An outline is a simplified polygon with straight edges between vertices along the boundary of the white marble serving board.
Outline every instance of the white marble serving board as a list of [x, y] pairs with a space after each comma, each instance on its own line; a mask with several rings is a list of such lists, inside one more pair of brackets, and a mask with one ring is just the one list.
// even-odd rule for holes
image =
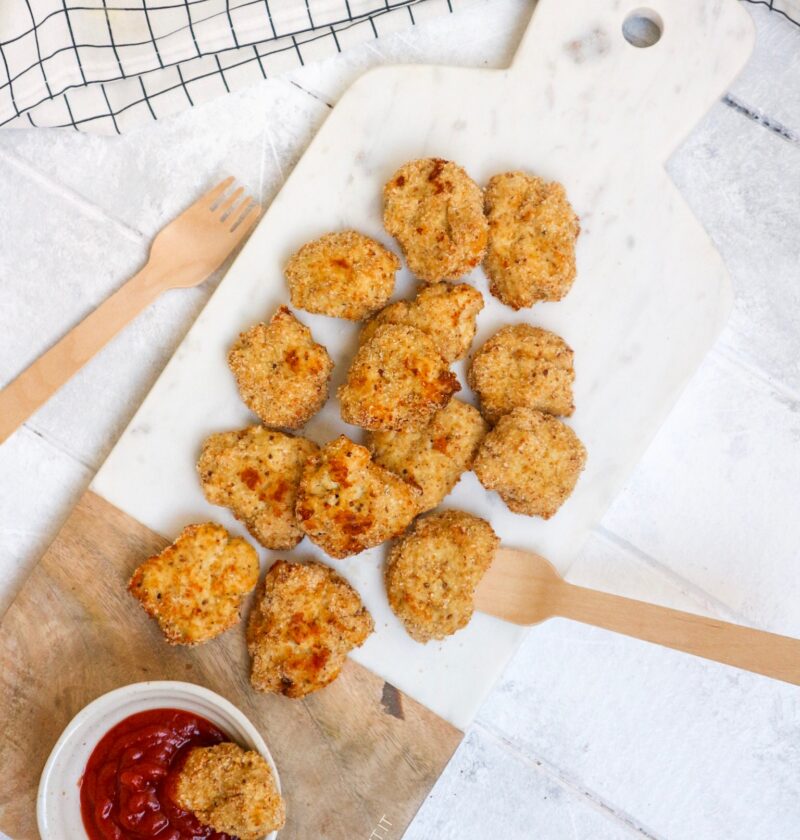
[[[407, 66], [375, 69], [360, 79], [338, 103], [96, 477], [92, 489], [152, 529], [171, 539], [189, 522], [213, 518], [239, 533], [245, 532], [226, 511], [204, 502], [194, 467], [202, 441], [209, 433], [255, 422], [241, 402], [226, 364], [226, 351], [240, 331], [269, 316], [288, 297], [282, 272], [286, 259], [300, 244], [329, 230], [354, 227], [396, 248], [381, 226], [381, 186], [408, 159], [433, 155], [457, 160], [482, 185], [494, 173], [519, 167], [562, 182], [581, 219], [577, 282], [565, 301], [515, 313], [491, 297], [480, 269], [467, 278], [485, 294], [475, 347], [504, 323], [526, 321], [557, 331], [575, 348], [576, 371], [574, 427], [589, 451], [588, 465], [570, 501], [548, 522], [511, 514], [495, 494], [487, 494], [469, 473], [444, 503], [488, 517], [505, 544], [537, 549], [567, 573], [590, 528], [600, 519], [722, 327], [730, 307], [732, 293], [722, 261], [662, 169], [667, 156], [734, 78], [753, 48], [751, 19], [735, 0], [658, 0], [651, 5], [663, 22], [663, 36], [655, 46], [639, 49], [624, 41], [621, 23], [636, 4], [609, 0], [540, 0], [511, 69], [499, 70]], [[357, 587], [376, 620], [376, 632], [353, 657], [457, 726], [466, 727], [526, 631], [482, 615], [446, 642], [420, 646], [407, 636], [388, 608], [382, 583], [383, 546], [344, 561], [330, 561], [306, 539], [292, 554], [328, 560]], [[356, 324], [297, 312], [336, 360], [331, 392], [343, 379], [355, 345]], [[340, 421], [334, 398], [306, 429], [320, 443], [343, 432], [360, 441], [361, 431]], [[409, 297], [415, 284], [405, 269], [398, 277], [396, 297]], [[468, 400], [463, 362], [456, 365]]]

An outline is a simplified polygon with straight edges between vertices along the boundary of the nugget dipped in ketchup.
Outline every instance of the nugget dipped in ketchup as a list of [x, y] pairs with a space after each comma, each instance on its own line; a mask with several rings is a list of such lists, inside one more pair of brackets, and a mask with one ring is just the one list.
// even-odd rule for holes
[[200, 715], [176, 709], [155, 709], [132, 715], [114, 726], [99, 742], [91, 754], [81, 781], [81, 808], [84, 827], [90, 840], [139, 840], [152, 837], [158, 840], [260, 840], [285, 823], [285, 805], [279, 793], [269, 764], [259, 753], [245, 750], [231, 741], [223, 731]]

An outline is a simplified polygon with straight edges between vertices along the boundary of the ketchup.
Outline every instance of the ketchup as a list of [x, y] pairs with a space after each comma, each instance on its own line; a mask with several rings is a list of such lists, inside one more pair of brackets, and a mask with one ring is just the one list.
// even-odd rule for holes
[[84, 827], [90, 840], [139, 840], [144, 837], [162, 840], [236, 840], [200, 823], [193, 814], [180, 808], [170, 794], [176, 775], [193, 747], [208, 747], [231, 739], [200, 715], [175, 709], [154, 709], [129, 716], [108, 731], [94, 749], [87, 763], [80, 785], [81, 810]]

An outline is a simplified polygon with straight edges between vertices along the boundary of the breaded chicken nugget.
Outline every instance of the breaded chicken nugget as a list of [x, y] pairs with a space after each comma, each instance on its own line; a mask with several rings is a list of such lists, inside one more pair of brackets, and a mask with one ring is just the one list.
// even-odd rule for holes
[[487, 227], [481, 190], [462, 168], [455, 163], [437, 158], [410, 161], [398, 169], [384, 187], [384, 226], [400, 243], [411, 271], [424, 281], [456, 280], [470, 271], [481, 262], [487, 245]]
[[517, 407], [533, 408], [553, 415], [570, 416], [574, 410], [572, 388], [574, 379], [573, 352], [563, 339], [551, 332], [524, 324], [503, 327], [477, 351], [472, 360], [468, 373], [469, 386], [479, 395], [483, 414], [490, 423], [495, 423], [499, 417]]
[[444, 406], [461, 386], [428, 336], [416, 328], [388, 323], [378, 328], [372, 338], [360, 347], [354, 358], [345, 383], [338, 389], [342, 420], [372, 430], [400, 430], [419, 427], [436, 411]]
[[213, 434], [205, 441], [197, 467], [204, 495], [210, 503], [228, 507], [262, 545], [270, 549], [291, 549], [302, 539], [303, 533], [296, 520], [295, 511], [297, 489], [304, 464], [309, 457], [319, 450], [316, 444], [302, 437], [296, 437], [260, 426], [253, 426], [242, 430]]
[[420, 429], [400, 432], [370, 432], [366, 444], [373, 454], [375, 462], [421, 488], [420, 513], [435, 508], [453, 488], [462, 474], [470, 468], [488, 427], [478, 411], [472, 406], [452, 398], [447, 406], [434, 414], [428, 423]]
[[402, 538], [391, 550], [385, 576], [388, 597], [391, 608], [400, 619], [411, 637], [422, 643], [448, 636], [467, 625], [473, 614], [473, 598], [476, 587], [491, 564], [499, 540], [488, 522], [465, 512], [449, 510], [419, 519], [411, 532]]
[[268, 324], [260, 323], [242, 333], [230, 351], [228, 360], [244, 402], [266, 425], [296, 429], [304, 425], [322, 406], [326, 400], [333, 363], [325, 348], [313, 340], [310, 330], [295, 318], [286, 306], [281, 306]]
[[136, 569], [129, 582], [128, 589], [150, 616], [156, 619], [169, 644], [195, 645], [214, 638], [235, 625], [240, 620], [240, 608], [244, 596], [255, 588], [258, 580], [259, 564], [257, 553], [246, 540], [230, 536], [222, 526], [211, 523], [187, 526], [175, 542], [157, 555], [149, 558]]
[[303, 246], [290, 259], [284, 270], [290, 291], [292, 305], [311, 312], [358, 321], [364, 319], [386, 304], [394, 289], [395, 273], [400, 267], [400, 261], [396, 255], [371, 238], [351, 230], [328, 234]]
[[332, 557], [343, 558], [377, 545], [402, 533], [419, 510], [420, 489], [372, 462], [369, 450], [354, 443], [344, 435], [329, 443], [307, 462], [300, 483], [296, 510], [299, 523], [309, 538]]
[[491, 292], [504, 303], [515, 309], [531, 306], [539, 301], [559, 301], [567, 294], [575, 278], [575, 243], [580, 230], [579, 220], [567, 199], [563, 186], [556, 182], [548, 182], [523, 172], [509, 172], [492, 177], [486, 189], [485, 206], [489, 224], [489, 238], [484, 267], [489, 278]]
[[261, 840], [270, 832], [282, 828], [285, 822], [285, 804], [277, 789], [271, 768], [265, 758], [255, 751], [246, 751], [230, 741], [207, 747], [192, 748], [174, 780], [173, 799], [179, 807], [194, 814], [203, 825], [241, 840]]
[[477, 289], [466, 284], [453, 284], [441, 282], [421, 288], [413, 300], [393, 303], [383, 309], [364, 325], [359, 338], [361, 344], [371, 339], [380, 325], [388, 324], [403, 324], [417, 328], [428, 335], [445, 361], [450, 363], [460, 358], [467, 352], [476, 332], [476, 317], [483, 307], [483, 297]]
[[374, 623], [356, 591], [343, 578], [330, 568], [318, 562], [303, 564], [278, 560], [267, 574], [249, 618], [247, 637], [249, 651], [252, 658], [251, 682], [258, 691], [277, 693], [293, 698], [303, 697], [326, 686], [339, 676], [349, 651], [361, 645], [374, 629]]
[[485, 488], [497, 491], [510, 510], [531, 516], [539, 516], [545, 519], [552, 517], [572, 492], [586, 461], [586, 450], [572, 429], [551, 415], [530, 408], [518, 408], [501, 417], [494, 429], [486, 436], [473, 466], [474, 471]]

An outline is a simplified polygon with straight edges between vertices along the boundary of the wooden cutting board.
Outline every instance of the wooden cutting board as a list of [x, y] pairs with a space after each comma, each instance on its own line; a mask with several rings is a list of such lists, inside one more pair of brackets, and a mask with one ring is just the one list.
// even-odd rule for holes
[[279, 767], [289, 818], [279, 837], [289, 840], [368, 838], [383, 824], [379, 839], [399, 838], [461, 739], [462, 733], [361, 666], [350, 662], [334, 685], [301, 701], [257, 694], [249, 687], [247, 651], [241, 627], [198, 649], [170, 647], [126, 590], [127, 580], [142, 558], [161, 550], [167, 542], [89, 491], [81, 500], [7, 612], [0, 628], [0, 764], [5, 782], [0, 789], [0, 828], [15, 840], [36, 839], [35, 802], [39, 776], [52, 746], [70, 719], [88, 702], [120, 685], [147, 680], [178, 679], [207, 686], [237, 705], [261, 731]]
[[[167, 367], [76, 510], [0, 625], [0, 725], [4, 730], [0, 762], [13, 784], [0, 792], [0, 827], [16, 839], [34, 836], [33, 806], [36, 778], [63, 725], [80, 707], [103, 691], [146, 677], [192, 679], [228, 696], [260, 725], [285, 782], [291, 817], [284, 836], [312, 840], [367, 840], [384, 816], [393, 826], [376, 837], [398, 839], [523, 635], [520, 629], [480, 615], [450, 640], [422, 646], [409, 639], [387, 606], [382, 580], [383, 547], [335, 563], [304, 541], [293, 554], [332, 563], [359, 590], [377, 627], [338, 683], [302, 703], [254, 696], [247, 686], [246, 660], [240, 631], [192, 652], [168, 649], [124, 591], [124, 580], [137, 561], [192, 522], [214, 519], [238, 534], [243, 529], [224, 510], [207, 505], [196, 482], [195, 461], [205, 435], [254, 422], [238, 397], [224, 359], [234, 336], [287, 301], [281, 267], [298, 245], [329, 230], [354, 227], [395, 247], [381, 228], [380, 188], [398, 166], [412, 158], [434, 155], [458, 160], [480, 184], [499, 171], [522, 168], [563, 182], [582, 222], [576, 285], [564, 301], [515, 314], [490, 296], [480, 269], [467, 279], [483, 292], [487, 304], [478, 321], [476, 347], [504, 323], [526, 321], [557, 331], [574, 347], [576, 360], [575, 415], [570, 421], [590, 452], [587, 468], [568, 504], [549, 522], [517, 516], [467, 474], [446, 502], [488, 518], [505, 544], [536, 549], [567, 574], [590, 528], [597, 523], [719, 332], [730, 308], [730, 284], [720, 258], [664, 172], [664, 159], [730, 83], [752, 49], [752, 25], [737, 0], [655, 0], [648, 14], [660, 20], [664, 34], [655, 46], [637, 49], [622, 38], [622, 21], [637, 4], [613, 0], [540, 0], [512, 67], [505, 70], [399, 67], [370, 71], [343, 96]], [[355, 324], [299, 313], [336, 361], [332, 388], [342, 380], [355, 345]], [[343, 431], [357, 439], [360, 431], [341, 423], [335, 399], [306, 428], [321, 443]], [[401, 271], [396, 292], [409, 297], [414, 279]], [[261, 552], [265, 563], [280, 554]], [[464, 363], [455, 366], [464, 383]]]

